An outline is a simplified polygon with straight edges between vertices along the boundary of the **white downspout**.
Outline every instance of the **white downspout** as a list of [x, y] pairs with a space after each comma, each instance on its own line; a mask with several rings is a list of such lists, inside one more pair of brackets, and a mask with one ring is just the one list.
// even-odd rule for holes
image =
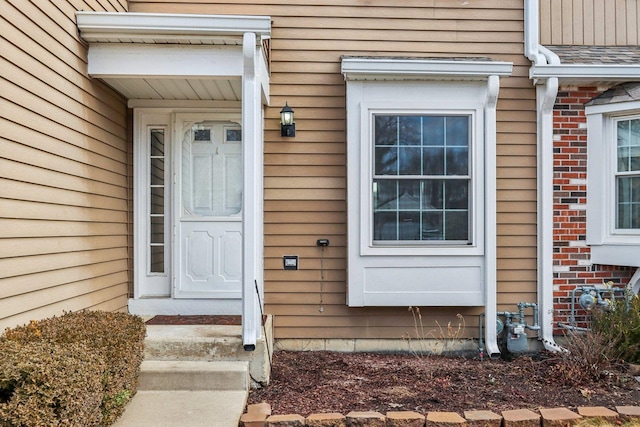
[[[536, 81], [537, 125], [538, 167], [537, 175], [538, 189], [538, 238], [537, 242], [538, 250], [538, 289], [539, 323], [541, 327], [539, 338], [547, 350], [556, 351], [560, 348], [554, 341], [553, 330], [553, 191], [553, 110], [558, 90], [558, 77], [552, 77], [545, 80]], [[533, 62], [533, 66], [551, 64], [556, 65], [560, 64], [559, 58], [550, 50], [539, 44], [539, 27], [538, 0], [525, 0], [525, 55]]]
[[500, 352], [497, 342], [497, 327], [495, 319], [497, 318], [497, 239], [495, 231], [497, 220], [496, 208], [497, 204], [496, 141], [496, 109], [500, 85], [499, 76], [492, 75], [488, 77], [487, 88], [487, 94], [484, 111], [485, 115], [485, 230], [495, 230], [491, 233], [485, 233], [485, 281], [486, 285], [485, 306], [485, 350], [488, 357], [498, 356]]
[[559, 349], [553, 338], [553, 316], [554, 312], [553, 299], [553, 178], [554, 174], [553, 163], [554, 159], [553, 148], [553, 108], [558, 90], [558, 78], [548, 78], [544, 84], [536, 86], [536, 92], [538, 115], [538, 172], [537, 176], [538, 188], [538, 302], [540, 317], [540, 331], [539, 336], [545, 348], [552, 351]]

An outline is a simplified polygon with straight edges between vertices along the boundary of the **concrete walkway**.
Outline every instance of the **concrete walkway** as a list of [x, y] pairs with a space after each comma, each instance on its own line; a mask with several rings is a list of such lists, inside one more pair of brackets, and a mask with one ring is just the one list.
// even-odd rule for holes
[[140, 390], [128, 405], [123, 415], [113, 426], [120, 427], [237, 427], [241, 416], [245, 408], [248, 392], [244, 390], [206, 391], [160, 390]]

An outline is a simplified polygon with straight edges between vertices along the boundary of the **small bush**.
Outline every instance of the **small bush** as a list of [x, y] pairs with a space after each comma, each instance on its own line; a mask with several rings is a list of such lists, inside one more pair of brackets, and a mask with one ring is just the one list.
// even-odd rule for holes
[[564, 350], [556, 353], [555, 364], [552, 368], [553, 375], [549, 377], [565, 385], [584, 385], [605, 379], [611, 372], [612, 364], [617, 358], [618, 352], [616, 348], [611, 346], [604, 335], [598, 331], [577, 332], [570, 330], [565, 335]]
[[592, 327], [593, 331], [602, 334], [608, 345], [616, 349], [619, 353], [617, 356], [617, 361], [637, 364], [640, 363], [640, 298], [636, 295], [628, 295], [628, 298], [620, 298], [610, 301], [608, 309], [594, 312], [592, 323]]
[[[77, 426], [110, 425], [121, 415], [129, 398], [135, 394], [140, 367], [143, 357], [145, 327], [141, 318], [122, 313], [111, 313], [96, 311], [71, 313], [38, 322], [34, 321], [27, 325], [7, 330], [0, 340], [0, 349], [8, 345], [21, 344], [26, 347], [33, 344], [40, 344], [39, 350], [46, 353], [48, 345], [55, 355], [58, 347], [67, 348], [81, 348], [92, 358], [100, 361], [101, 370], [97, 376], [102, 386], [99, 409], [99, 424], [89, 424], [85, 422], [63, 421], [58, 417], [48, 423], [23, 425]], [[81, 357], [75, 357], [67, 364], [60, 367], [75, 372], [87, 372], [85, 366], [88, 362]], [[31, 394], [16, 394], [18, 383], [14, 383], [15, 387], [9, 400], [33, 399], [42, 392]], [[73, 394], [59, 394], [56, 399], [63, 401], [73, 395], [84, 392], [76, 388]], [[41, 359], [36, 354], [32, 354], [32, 363], [37, 364]], [[22, 424], [11, 422], [9, 426], [21, 426]], [[1, 422], [9, 423], [1, 418]]]
[[0, 346], [3, 355], [0, 361], [0, 425], [22, 427], [47, 426], [99, 426], [102, 419], [101, 405], [103, 394], [102, 374], [106, 367], [103, 359], [82, 343], [58, 344], [47, 342], [36, 342], [20, 343], [13, 341], [5, 341]]

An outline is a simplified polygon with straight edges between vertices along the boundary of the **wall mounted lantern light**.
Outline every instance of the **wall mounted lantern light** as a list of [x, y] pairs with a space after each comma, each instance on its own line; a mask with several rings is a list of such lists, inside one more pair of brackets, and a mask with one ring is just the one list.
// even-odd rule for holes
[[295, 132], [294, 111], [289, 107], [286, 102], [285, 105], [280, 112], [281, 120], [281, 136], [286, 137], [295, 137]]

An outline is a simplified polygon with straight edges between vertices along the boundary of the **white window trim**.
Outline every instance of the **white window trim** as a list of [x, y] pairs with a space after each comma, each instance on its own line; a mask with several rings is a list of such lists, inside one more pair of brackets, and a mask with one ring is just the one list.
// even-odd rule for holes
[[[397, 306], [416, 305], [439, 306], [484, 306], [489, 311], [495, 311], [496, 297], [496, 169], [496, 104], [499, 88], [499, 77], [511, 74], [512, 64], [492, 61], [342, 58], [342, 71], [347, 81], [348, 233], [348, 289], [347, 302], [349, 306]], [[474, 111], [474, 147], [480, 143], [484, 148], [483, 156], [475, 151], [473, 161], [481, 164], [482, 169], [474, 163], [474, 172], [479, 174], [473, 185], [483, 184], [484, 192], [474, 189], [474, 196], [482, 194], [482, 220], [476, 219], [473, 245], [425, 247], [372, 247], [370, 227], [362, 224], [363, 214], [371, 222], [371, 149], [369, 118], [375, 108], [437, 112], [456, 111]], [[400, 99], [394, 89], [381, 96], [374, 91], [381, 85], [394, 88], [405, 83], [416, 89], [405, 102], [396, 101], [389, 103], [389, 99]], [[478, 91], [475, 96], [469, 94], [466, 103], [451, 98], [452, 87], [457, 95], [462, 87]], [[424, 90], [444, 87], [446, 91], [425, 96]], [[477, 203], [473, 208], [479, 210]]]
[[[170, 251], [172, 235], [171, 230], [172, 214], [169, 202], [171, 198], [171, 185], [165, 185], [165, 273], [153, 273], [149, 271], [150, 251], [150, 232], [147, 222], [150, 215], [148, 190], [149, 184], [149, 167], [150, 149], [148, 143], [148, 134], [151, 129], [165, 129], [165, 151], [171, 147], [170, 141], [172, 137], [171, 115], [164, 111], [154, 111], [136, 110], [134, 119], [136, 135], [134, 141], [133, 153], [134, 161], [134, 216], [134, 259], [136, 263], [134, 282], [134, 298], [153, 297], [169, 297], [171, 293], [171, 278], [172, 264]], [[166, 156], [165, 161], [165, 183], [169, 182], [171, 174], [170, 156]]]
[[616, 134], [615, 123], [617, 119], [640, 115], [640, 101], [590, 106], [585, 107], [588, 131], [587, 152], [587, 238], [586, 243], [591, 246], [591, 263], [598, 264], [636, 266], [640, 267], [640, 230], [633, 229], [629, 230], [616, 228], [616, 181], [615, 176], [617, 168], [616, 163]]

